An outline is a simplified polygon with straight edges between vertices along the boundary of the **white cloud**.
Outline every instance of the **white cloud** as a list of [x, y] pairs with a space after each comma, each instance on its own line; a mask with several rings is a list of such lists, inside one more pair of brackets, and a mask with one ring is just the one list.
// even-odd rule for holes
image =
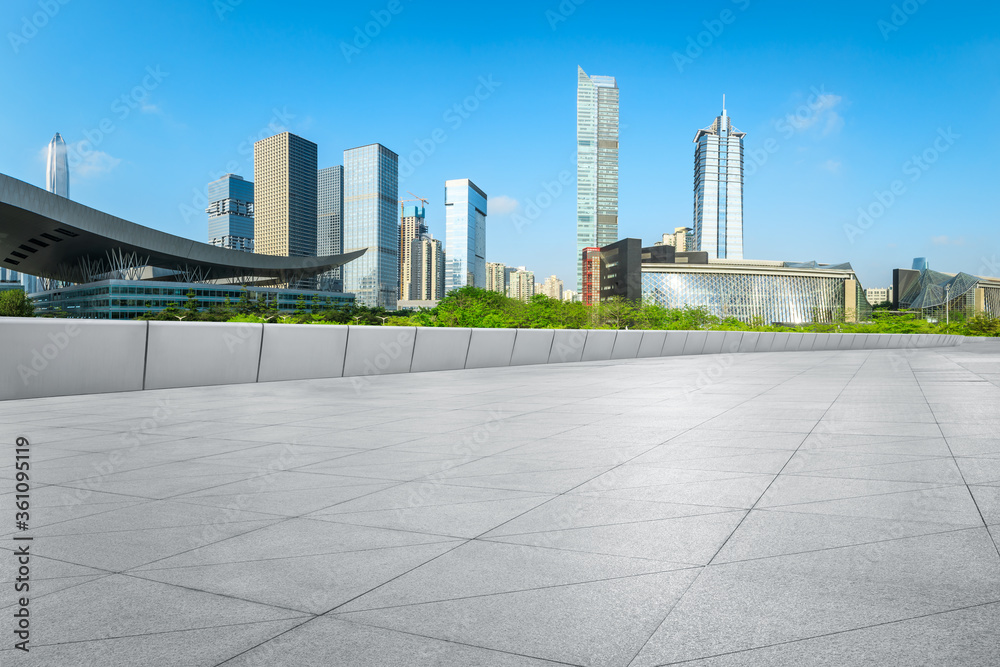
[[106, 152], [94, 149], [87, 140], [67, 144], [67, 149], [71, 181], [74, 177], [85, 178], [99, 176], [108, 173], [120, 164], [121, 159], [112, 156]]
[[514, 198], [504, 195], [500, 195], [495, 197], [491, 197], [488, 201], [488, 213], [491, 215], [508, 215], [516, 211], [520, 206], [519, 202]]
[[790, 129], [792, 133], [802, 133], [813, 127], [823, 128], [820, 133], [824, 136], [837, 132], [843, 127], [844, 121], [838, 112], [833, 110], [843, 102], [843, 96], [817, 91], [792, 112], [788, 114], [775, 125], [781, 130]]
[[829, 159], [821, 164], [821, 168], [831, 173], [836, 174], [840, 173], [842, 162], [833, 159]]
[[934, 245], [964, 245], [965, 241], [964, 237], [952, 238], [946, 235], [937, 236], [931, 237], [931, 240]]

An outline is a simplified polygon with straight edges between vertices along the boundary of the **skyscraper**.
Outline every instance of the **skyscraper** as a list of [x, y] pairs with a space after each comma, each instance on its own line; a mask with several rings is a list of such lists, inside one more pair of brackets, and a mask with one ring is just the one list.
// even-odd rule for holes
[[[67, 147], [61, 135], [57, 132], [48, 145], [46, 169], [46, 191], [69, 199], [69, 173]], [[19, 278], [24, 290], [28, 294], [39, 292], [50, 284], [30, 274], [20, 273]]]
[[284, 132], [254, 143], [254, 252], [261, 254], [284, 256], [315, 256], [317, 247], [317, 145], [289, 132]]
[[445, 200], [446, 212], [446, 274], [445, 283], [446, 293], [465, 286], [486, 287], [486, 263], [485, 258], [486, 236], [487, 195], [469, 179], [446, 180]]
[[[317, 256], [341, 254], [343, 246], [343, 166], [335, 166], [319, 170], [317, 174]], [[318, 289], [338, 292], [343, 291], [341, 266], [318, 276]]]
[[[615, 78], [608, 76], [589, 76], [578, 66], [577, 132], [578, 191], [577, 196], [577, 262], [585, 248], [605, 246], [618, 240], [618, 166], [619, 144], [619, 92]], [[582, 285], [582, 264], [578, 264], [577, 284]]]
[[519, 300], [523, 302], [528, 302], [535, 293], [535, 284], [533, 271], [529, 271], [524, 267], [519, 267], [509, 274], [507, 293], [508, 297]]
[[727, 259], [743, 259], [743, 140], [745, 133], [738, 131], [732, 124], [727, 114], [724, 97], [722, 114], [716, 118], [712, 125], [697, 132], [695, 138], [694, 236], [695, 250], [706, 251], [710, 258]]
[[67, 147], [61, 135], [57, 132], [48, 146], [46, 176], [46, 191], [69, 199], [69, 173]]
[[401, 220], [399, 230], [399, 299], [410, 299], [415, 298], [410, 296], [411, 284], [414, 280], [413, 269], [411, 262], [411, 243], [416, 239], [422, 238], [427, 232], [427, 227], [425, 223], [425, 210], [423, 206], [402, 206], [401, 213]]
[[398, 217], [398, 155], [380, 144], [371, 144], [344, 151], [344, 214], [343, 235], [345, 252], [367, 248], [364, 255], [342, 267], [344, 290], [355, 294], [357, 303], [392, 310], [396, 308], [398, 281], [398, 248], [399, 240]]
[[445, 255], [441, 241], [425, 234], [410, 241], [410, 258], [412, 274], [412, 279], [408, 285], [409, 292], [407, 296], [409, 300], [425, 301], [442, 299], [445, 294]]
[[221, 178], [208, 184], [209, 207], [205, 210], [208, 215], [208, 235], [210, 244], [230, 249], [253, 252], [254, 224], [254, 184], [235, 174], [227, 174]]
[[494, 263], [486, 262], [486, 282], [485, 289], [503, 294], [506, 294], [507, 286], [507, 267], [502, 263]]

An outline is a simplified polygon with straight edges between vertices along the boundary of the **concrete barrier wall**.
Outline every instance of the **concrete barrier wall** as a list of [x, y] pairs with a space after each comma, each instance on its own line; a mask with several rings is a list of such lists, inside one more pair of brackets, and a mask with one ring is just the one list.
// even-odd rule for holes
[[0, 400], [148, 389], [355, 376], [667, 356], [751, 352], [902, 349], [960, 345], [961, 336], [937, 335], [806, 333], [772, 332], [492, 329], [179, 322], [112, 322], [87, 320], [0, 318]]
[[414, 372], [465, 369], [470, 344], [472, 329], [459, 328], [417, 327], [410, 372]]
[[298, 379], [313, 379], [341, 377], [344, 371], [349, 326], [340, 325], [264, 324], [257, 381], [261, 382]]
[[588, 330], [554, 330], [554, 335], [547, 363], [555, 363], [576, 362], [582, 359], [587, 340]]
[[143, 388], [147, 322], [104, 322], [67, 319], [0, 318], [0, 400], [139, 390]]
[[554, 330], [534, 329], [517, 329], [510, 365], [529, 365], [547, 363], [553, 346]]
[[512, 329], [472, 329], [468, 353], [465, 368], [469, 369], [508, 366], [511, 360], [517, 331]]
[[667, 332], [650, 330], [642, 332], [642, 339], [636, 357], [639, 358], [648, 358], [660, 356], [665, 342]]
[[360, 326], [350, 326], [348, 331], [347, 352], [343, 375], [347, 377], [403, 373], [410, 372], [415, 337], [416, 327]]
[[256, 382], [261, 351], [263, 325], [247, 323], [177, 322], [149, 321], [148, 326], [144, 389], [156, 389]]
[[586, 341], [581, 361], [601, 361], [610, 360], [618, 332], [617, 330], [588, 330]]

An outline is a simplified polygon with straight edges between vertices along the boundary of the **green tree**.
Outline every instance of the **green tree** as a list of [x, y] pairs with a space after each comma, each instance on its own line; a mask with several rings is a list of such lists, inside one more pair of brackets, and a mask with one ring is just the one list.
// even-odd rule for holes
[[185, 305], [186, 319], [191, 320], [198, 319], [199, 309], [197, 298], [195, 291], [192, 289], [186, 293], [187, 300]]
[[35, 313], [35, 307], [33, 302], [28, 298], [23, 290], [18, 289], [0, 291], [0, 316], [9, 317], [34, 317]]

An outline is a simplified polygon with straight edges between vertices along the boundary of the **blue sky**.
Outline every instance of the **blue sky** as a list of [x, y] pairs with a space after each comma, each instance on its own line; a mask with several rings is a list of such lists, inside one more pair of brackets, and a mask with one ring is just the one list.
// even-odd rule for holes
[[[71, 198], [130, 220], [185, 237], [206, 241], [204, 184], [230, 170], [252, 179], [252, 141], [285, 128], [319, 144], [320, 168], [342, 163], [342, 149], [379, 141], [401, 155], [401, 197], [409, 190], [427, 199], [430, 232], [444, 237], [444, 180], [469, 177], [491, 196], [486, 259], [532, 268], [539, 279], [554, 272], [569, 284], [575, 281], [575, 68], [616, 77], [621, 91], [620, 234], [653, 242], [665, 231], [692, 224], [693, 134], [719, 114], [723, 92], [734, 124], [747, 134], [744, 239], [747, 258], [852, 262], [866, 287], [888, 285], [892, 270], [925, 255], [936, 269], [1000, 275], [998, 209], [989, 193], [997, 191], [1000, 146], [993, 126], [1000, 110], [1000, 10], [994, 2], [865, 2], [809, 3], [754, 0], [644, 3], [573, 0], [495, 4], [386, 0], [347, 3], [246, 0], [177, 0], [166, 4], [75, 0], [5, 0], [0, 11], [0, 172], [44, 187], [44, 148], [56, 130], [82, 152], [71, 167]], [[355, 39], [367, 27], [373, 38]]]

